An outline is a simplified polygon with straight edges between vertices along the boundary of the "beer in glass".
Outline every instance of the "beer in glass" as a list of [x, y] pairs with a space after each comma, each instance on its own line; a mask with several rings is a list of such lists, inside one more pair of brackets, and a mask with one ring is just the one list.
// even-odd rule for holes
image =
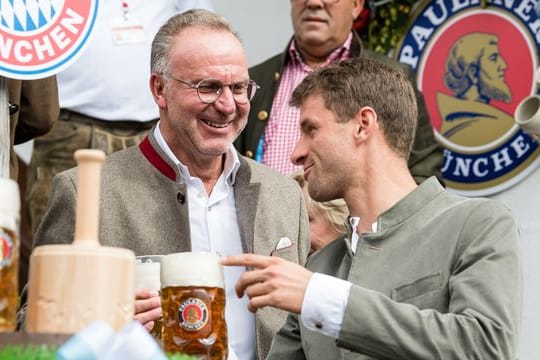
[[[144, 256], [137, 256], [135, 266], [135, 290], [144, 289], [150, 289], [159, 292], [161, 287], [160, 278], [160, 266], [162, 255], [146, 255]], [[151, 331], [152, 336], [158, 341], [161, 341], [162, 321], [161, 318], [154, 321], [154, 326]]]
[[166, 352], [177, 352], [196, 356], [201, 359], [216, 360], [226, 360], [228, 355], [227, 330], [225, 319], [225, 296], [223, 270], [218, 254], [186, 252], [167, 255], [162, 258], [161, 267], [161, 294], [163, 317], [162, 344]]
[[17, 322], [17, 310], [19, 303], [18, 291], [19, 251], [19, 236], [18, 238], [20, 202], [18, 186], [16, 182], [10, 179], [0, 178], [0, 332], [10, 332], [15, 331]]

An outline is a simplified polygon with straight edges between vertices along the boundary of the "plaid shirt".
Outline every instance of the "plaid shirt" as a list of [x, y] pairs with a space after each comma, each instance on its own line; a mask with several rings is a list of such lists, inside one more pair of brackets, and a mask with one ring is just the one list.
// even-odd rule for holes
[[[293, 91], [300, 82], [314, 70], [305, 63], [296, 49], [294, 40], [292, 41], [289, 48], [289, 60], [285, 66], [281, 78], [275, 97], [274, 97], [269, 119], [262, 140], [262, 162], [266, 165], [284, 174], [289, 174], [300, 167], [292, 165], [290, 157], [300, 136], [299, 123], [298, 125], [299, 113], [299, 109], [289, 105], [289, 101]], [[349, 58], [352, 32], [343, 45], [332, 52], [321, 66], [323, 67]]]

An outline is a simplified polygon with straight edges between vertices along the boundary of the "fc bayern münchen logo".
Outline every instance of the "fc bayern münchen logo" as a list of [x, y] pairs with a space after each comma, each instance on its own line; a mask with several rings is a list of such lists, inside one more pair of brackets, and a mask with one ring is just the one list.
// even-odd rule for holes
[[0, 0], [0, 75], [10, 78], [23, 79], [32, 79], [41, 78], [55, 74], [69, 65], [79, 56], [87, 41], [94, 24], [98, 7], [98, 0]]
[[513, 117], [515, 109], [521, 100], [538, 92], [535, 75], [538, 64], [540, 37], [540, 22], [536, 10], [537, 2], [532, 0], [519, 0], [513, 1], [489, 0], [484, 8], [478, 0], [435, 0], [422, 3], [397, 52], [397, 59], [412, 66], [416, 71], [418, 85], [424, 96], [434, 131], [437, 138], [444, 148], [443, 173], [447, 186], [457, 192], [471, 196], [482, 196], [492, 194], [511, 187], [533, 171], [540, 161], [538, 143], [515, 124]]

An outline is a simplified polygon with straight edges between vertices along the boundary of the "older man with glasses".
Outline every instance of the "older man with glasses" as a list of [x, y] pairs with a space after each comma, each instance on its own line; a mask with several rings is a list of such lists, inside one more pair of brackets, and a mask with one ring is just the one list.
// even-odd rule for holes
[[[139, 145], [111, 155], [104, 161], [102, 181], [100, 238], [103, 245], [131, 248], [137, 255], [160, 254], [188, 251], [214, 252], [224, 255], [245, 252], [277, 256], [301, 264], [305, 261], [309, 248], [309, 235], [306, 209], [300, 190], [293, 180], [238, 154], [232, 144], [246, 124], [250, 103], [258, 87], [249, 77], [245, 52], [237, 36], [221, 16], [202, 10], [192, 10], [172, 18], [157, 32], [152, 45], [150, 88], [160, 113], [159, 123]], [[234, 294], [234, 284], [245, 271], [244, 266], [225, 269], [226, 297], [226, 317], [230, 346], [229, 359], [265, 359], [270, 346], [272, 338], [285, 320], [286, 312], [270, 309], [252, 315], [247, 309], [247, 298], [239, 299]], [[56, 176], [53, 183], [53, 196], [42, 225], [38, 228], [35, 245], [69, 242], [73, 239], [75, 210], [75, 168]], [[147, 289], [136, 292], [135, 317], [150, 330], [161, 314], [159, 293]]]
[[[291, 0], [291, 17], [294, 33], [284, 51], [249, 69], [250, 77], [261, 86], [261, 90], [252, 103], [247, 126], [235, 143], [239, 152], [285, 174], [289, 174], [300, 169], [290, 161], [290, 156], [300, 135], [298, 124], [299, 110], [287, 104], [294, 89], [308, 74], [318, 68], [350, 58], [363, 57], [375, 58], [380, 61], [397, 65], [388, 58], [364, 48], [359, 36], [352, 29], [353, 22], [364, 7], [364, 0]], [[416, 91], [419, 113], [416, 134], [408, 161], [409, 170], [418, 184], [434, 174], [441, 179], [442, 151], [435, 138], [421, 92]], [[413, 71], [403, 65], [398, 65], [406, 70], [409, 78], [414, 83]]]

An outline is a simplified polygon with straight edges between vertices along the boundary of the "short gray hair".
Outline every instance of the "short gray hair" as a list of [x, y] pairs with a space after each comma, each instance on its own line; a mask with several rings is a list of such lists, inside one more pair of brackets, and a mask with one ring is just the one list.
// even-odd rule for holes
[[152, 41], [151, 54], [151, 73], [167, 74], [169, 69], [169, 55], [173, 38], [186, 29], [192, 27], [197, 27], [212, 30], [229, 32], [240, 40], [239, 36], [231, 27], [228, 21], [222, 16], [210, 11], [201, 9], [193, 9], [172, 17], [163, 25], [162, 25]]

